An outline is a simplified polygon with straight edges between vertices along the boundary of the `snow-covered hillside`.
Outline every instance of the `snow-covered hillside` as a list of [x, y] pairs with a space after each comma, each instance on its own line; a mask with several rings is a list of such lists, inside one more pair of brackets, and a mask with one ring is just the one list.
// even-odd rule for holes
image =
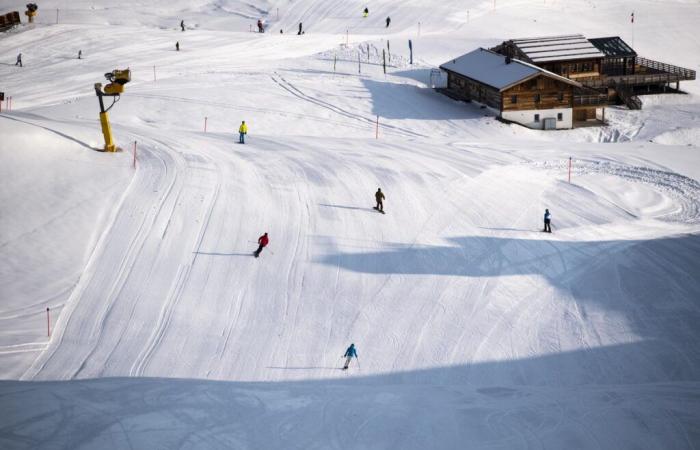
[[[51, 0], [41, 3], [37, 23], [0, 34], [0, 91], [13, 98], [13, 110], [0, 113], [0, 373], [0, 448], [695, 448], [700, 446], [700, 326], [700, 126], [700, 82], [682, 83], [687, 95], [645, 96], [643, 111], [609, 108], [610, 126], [544, 133], [499, 123], [487, 111], [448, 99], [428, 88], [430, 69], [469, 50], [515, 37], [578, 32], [591, 36], [621, 35], [644, 56], [698, 70], [700, 5], [696, 0], [644, 1], [549, 0], [427, 1], [262, 0], [116, 2]], [[95, 152], [102, 144], [94, 86], [107, 71], [128, 66], [134, 77], [109, 115], [121, 153]], [[360, 357], [344, 372], [341, 355], [353, 341]], [[252, 257], [258, 237], [268, 231], [271, 243], [258, 260]], [[545, 207], [553, 213], [554, 234], [539, 232]], [[372, 209], [377, 186], [386, 193], [385, 216]], [[241, 120], [250, 126], [245, 146], [236, 143]], [[21, 10], [22, 3], [0, 0], [0, 11]], [[387, 75], [379, 64], [382, 48], [391, 53]], [[268, 33], [250, 33], [258, 18], [265, 19]], [[408, 38], [413, 41], [415, 65], [408, 64]], [[13, 66], [20, 51], [25, 67]], [[300, 20], [307, 32], [295, 35]]]

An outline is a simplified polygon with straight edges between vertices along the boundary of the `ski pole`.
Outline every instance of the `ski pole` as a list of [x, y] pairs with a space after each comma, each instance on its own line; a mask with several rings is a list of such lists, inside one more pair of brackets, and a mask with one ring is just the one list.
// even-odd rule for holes
[[359, 361], [359, 357], [357, 355], [356, 357], [358, 366], [358, 370], [361, 370], [361, 366]]

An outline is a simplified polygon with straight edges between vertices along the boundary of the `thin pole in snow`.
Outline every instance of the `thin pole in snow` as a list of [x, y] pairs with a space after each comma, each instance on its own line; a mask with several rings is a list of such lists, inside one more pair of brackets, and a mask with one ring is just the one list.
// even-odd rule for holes
[[279, 21], [279, 8], [276, 9], [277, 17], [277, 21]]
[[134, 141], [133, 154], [133, 166], [134, 170], [136, 168], [137, 152], [137, 141]]
[[418, 37], [420, 37], [421, 29], [421, 22], [418, 22]]
[[361, 58], [359, 50], [358, 53], [358, 74], [361, 74]]
[[59, 9], [57, 9], [56, 12], [56, 24], [60, 23], [59, 22]]
[[207, 130], [207, 121], [208, 119], [205, 115], [204, 127], [204, 131], [206, 134]]
[[350, 30], [346, 29], [346, 48], [349, 44], [349, 31]]
[[334, 66], [333, 64], [334, 74], [336, 71], [337, 55], [337, 54], [334, 53]]
[[569, 158], [568, 173], [568, 179], [569, 185], [571, 182], [571, 177], [572, 161], [572, 157]]
[[378, 139], [378, 135], [379, 119], [379, 115], [377, 115], [376, 118], [376, 126], [375, 139]]
[[46, 308], [47, 318], [47, 337], [50, 337], [50, 311], [49, 307]]
[[9, 106], [8, 111], [11, 111], [12, 109], [12, 101], [13, 97], [11, 95], [9, 98]]

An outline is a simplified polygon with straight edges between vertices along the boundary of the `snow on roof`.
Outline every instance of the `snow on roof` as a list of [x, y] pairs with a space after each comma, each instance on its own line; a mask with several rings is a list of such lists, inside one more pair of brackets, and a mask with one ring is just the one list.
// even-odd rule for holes
[[475, 50], [443, 64], [440, 67], [467, 77], [498, 89], [502, 89], [520, 81], [531, 77], [541, 71], [529, 65], [522, 64], [517, 60], [513, 60], [510, 64], [506, 64], [504, 56], [482, 48]]
[[497, 89], [502, 90], [539, 74], [543, 74], [569, 84], [579, 85], [579, 83], [527, 63], [512, 58], [511, 64], [506, 64], [506, 57], [502, 55], [482, 48], [480, 48], [440, 65], [441, 69], [452, 71]]
[[572, 35], [517, 39], [511, 40], [528, 58], [534, 62], [540, 62], [592, 58], [602, 58], [606, 55], [602, 52], [587, 39], [582, 34]]

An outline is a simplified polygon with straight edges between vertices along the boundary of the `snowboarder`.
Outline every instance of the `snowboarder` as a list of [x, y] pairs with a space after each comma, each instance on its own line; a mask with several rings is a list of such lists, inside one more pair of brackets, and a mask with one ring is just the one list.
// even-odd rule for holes
[[345, 364], [344, 365], [343, 370], [347, 370], [351, 361], [353, 357], [357, 358], [357, 353], [353, 342], [348, 348], [343, 356], [346, 358]]
[[23, 67], [22, 62], [22, 55], [20, 52], [17, 57], [15, 66], [20, 65], [18, 66]]
[[298, 35], [302, 35], [303, 33], [302, 28], [302, 24], [300, 21], [298, 28]]
[[375, 194], [375, 197], [377, 205], [374, 209], [378, 210], [380, 212], [384, 213], [383, 208], [383, 201], [385, 197], [383, 193], [379, 187], [378, 190]]
[[179, 41], [177, 41], [176, 44], [176, 51], [179, 51], [180, 49]]
[[185, 31], [185, 27], [184, 20], [181, 20], [180, 27], [181, 27], [181, 31], [183, 32]]
[[244, 144], [245, 135], [247, 134], [248, 129], [246, 124], [243, 120], [239, 128], [239, 143]]
[[263, 248], [267, 246], [269, 242], [268, 234], [267, 232], [263, 234], [265, 235], [260, 236], [258, 240], [259, 247], [258, 248], [254, 253], [254, 257], [258, 258], [263, 249]]
[[551, 215], [548, 209], [545, 209], [544, 218], [544, 230], [542, 231], [551, 233]]
[[386, 28], [388, 28], [390, 24], [391, 20], [389, 16], [387, 16], [386, 21]]
[[364, 18], [368, 17], [369, 11], [367, 7], [363, 10], [363, 16]]
[[78, 59], [82, 59], [82, 50], [79, 50], [78, 55]]
[[257, 24], [259, 34], [260, 33], [264, 33], [264, 28], [263, 23], [261, 19], [258, 19]]

